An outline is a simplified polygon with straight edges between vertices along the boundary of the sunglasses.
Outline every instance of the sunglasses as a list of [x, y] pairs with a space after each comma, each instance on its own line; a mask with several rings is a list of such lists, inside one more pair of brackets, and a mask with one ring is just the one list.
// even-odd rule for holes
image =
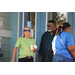
[[23, 31], [29, 31], [30, 33], [30, 29], [26, 29]]
[[48, 25], [46, 26], [50, 27], [52, 26]]

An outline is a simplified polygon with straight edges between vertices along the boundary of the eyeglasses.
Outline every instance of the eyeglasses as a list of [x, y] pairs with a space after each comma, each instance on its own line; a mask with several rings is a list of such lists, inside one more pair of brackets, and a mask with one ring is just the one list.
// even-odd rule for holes
[[26, 29], [24, 30], [25, 32], [28, 31], [30, 32], [30, 29]]
[[49, 27], [53, 27], [53, 25], [46, 25]]
[[49, 27], [50, 27], [50, 25], [46, 25]]
[[72, 30], [72, 28], [68, 28], [71, 30]]

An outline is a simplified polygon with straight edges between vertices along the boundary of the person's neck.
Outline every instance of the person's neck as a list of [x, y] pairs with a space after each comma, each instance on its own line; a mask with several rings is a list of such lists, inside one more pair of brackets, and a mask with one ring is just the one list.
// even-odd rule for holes
[[49, 33], [52, 35], [55, 31], [53, 31]]
[[24, 37], [28, 39], [29, 37], [30, 36], [26, 36]]
[[68, 32], [66, 28], [64, 31], [67, 32]]

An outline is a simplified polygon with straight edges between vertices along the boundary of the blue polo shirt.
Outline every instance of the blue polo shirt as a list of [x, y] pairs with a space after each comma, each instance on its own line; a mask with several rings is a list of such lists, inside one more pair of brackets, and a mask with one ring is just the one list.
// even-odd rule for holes
[[[60, 35], [57, 35], [56, 42], [55, 43], [56, 53], [64, 56], [69, 58], [73, 59], [68, 52], [63, 45], [60, 40]], [[62, 41], [67, 48], [69, 47], [67, 46], [73, 46], [74, 45], [74, 41], [73, 37], [70, 33], [63, 31], [61, 33], [61, 37]]]

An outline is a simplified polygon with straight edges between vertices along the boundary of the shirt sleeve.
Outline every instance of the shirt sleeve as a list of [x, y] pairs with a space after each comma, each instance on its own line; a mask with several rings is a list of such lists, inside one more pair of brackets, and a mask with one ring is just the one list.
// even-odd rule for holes
[[20, 42], [20, 38], [18, 38], [17, 43], [16, 41], [15, 47], [20, 47], [21, 43]]
[[55, 44], [56, 38], [57, 37], [56, 35], [53, 39], [52, 44], [52, 50], [56, 49], [55, 48]]
[[35, 39], [34, 41], [34, 45], [36, 45]]
[[70, 34], [68, 34], [67, 39], [67, 46], [73, 46], [74, 44], [74, 40], [72, 35]]
[[42, 44], [43, 40], [43, 36], [42, 34], [40, 45], [38, 52], [41, 54], [42, 52]]

